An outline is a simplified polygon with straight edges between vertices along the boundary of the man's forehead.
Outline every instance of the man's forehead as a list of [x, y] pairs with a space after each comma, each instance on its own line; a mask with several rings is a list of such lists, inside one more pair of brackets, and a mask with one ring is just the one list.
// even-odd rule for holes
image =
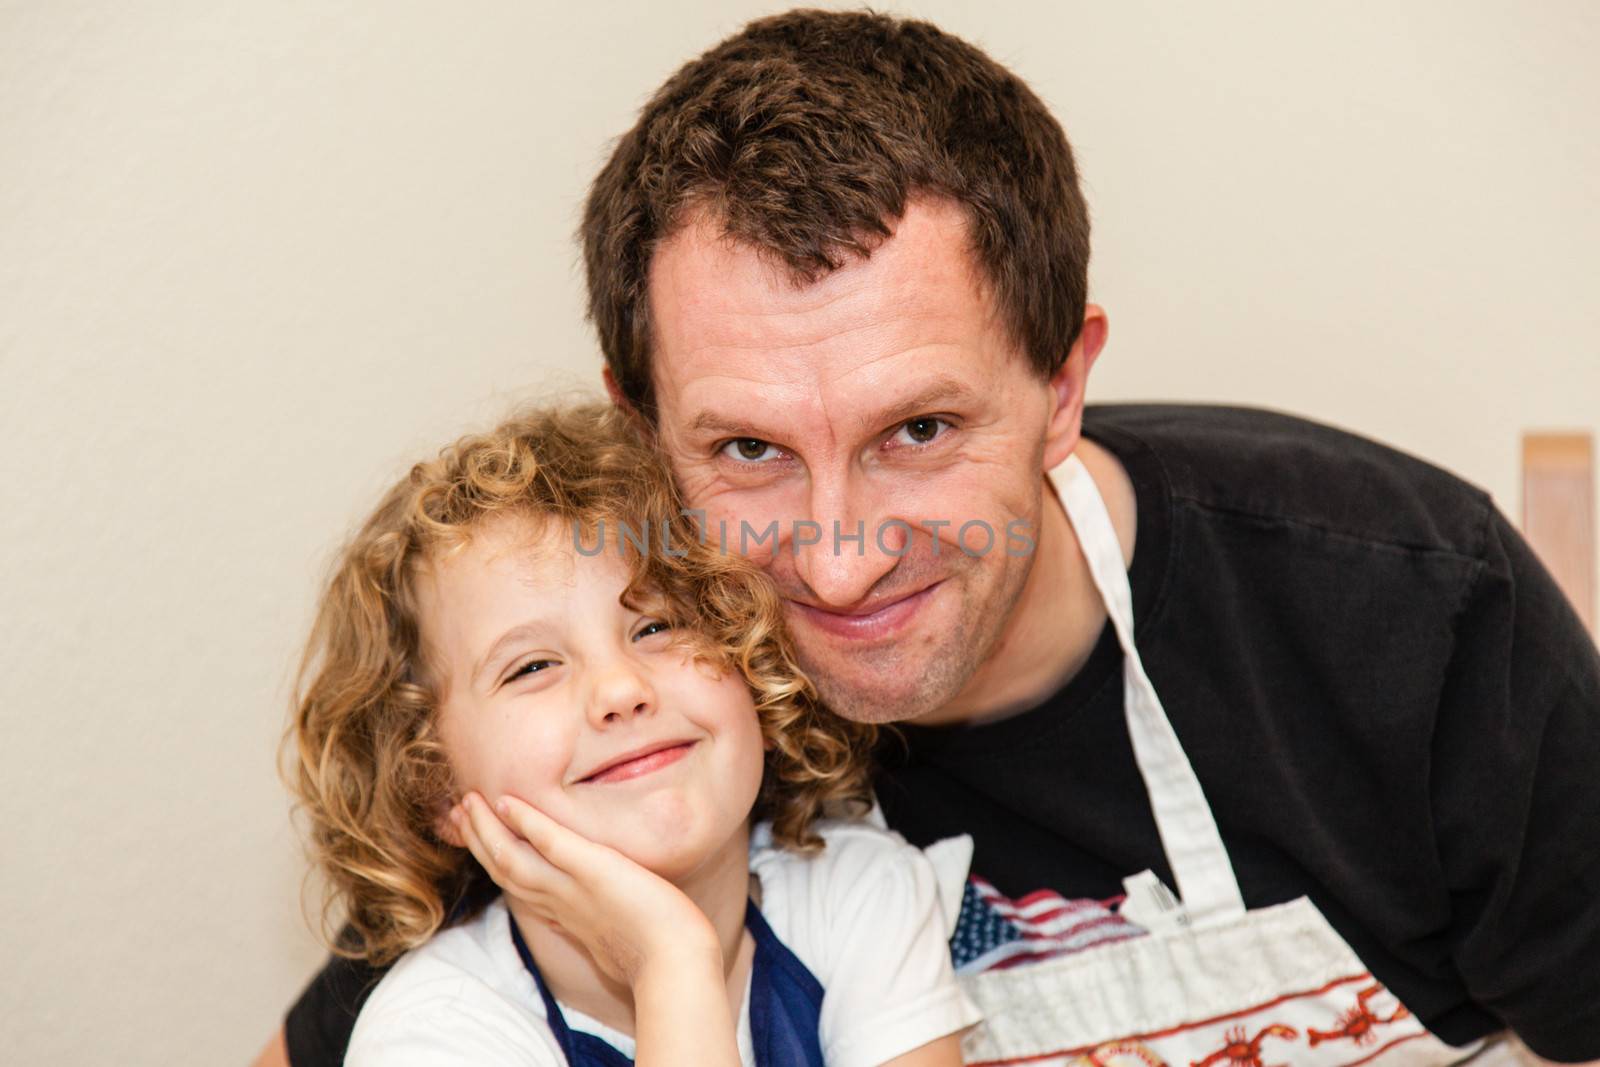
[[666, 311], [717, 311], [738, 303], [738, 295], [751, 287], [780, 296], [788, 294], [802, 307], [827, 278], [810, 281], [794, 276], [774, 256], [766, 255], [728, 234], [713, 216], [698, 211], [679, 224], [651, 250], [647, 281], [653, 311], [660, 312], [664, 301]]
[[808, 348], [880, 325], [882, 307], [874, 297], [906, 282], [868, 261], [848, 264], [811, 282], [794, 278], [767, 256], [710, 234], [703, 227], [683, 232], [661, 247], [654, 259], [649, 283], [653, 358], [672, 377], [686, 358], [708, 350], [754, 350], [781, 357], [786, 350]]
[[651, 319], [657, 328], [713, 317], [736, 320], [754, 317], [763, 323], [737, 323], [761, 339], [780, 337], [787, 326], [803, 337], [805, 324], [795, 325], [794, 318], [810, 319], [868, 290], [899, 302], [917, 303], [920, 295], [939, 295], [926, 303], [928, 312], [943, 309], [950, 294], [959, 293], [987, 310], [991, 304], [982, 272], [974, 266], [966, 211], [952, 202], [924, 197], [911, 200], [903, 217], [892, 222], [893, 234], [878, 244], [870, 257], [850, 257], [836, 269], [811, 280], [797, 275], [774, 256], [730, 237], [714, 217], [702, 211], [689, 217], [652, 251], [648, 280]]
[[732, 243], [705, 221], [679, 232], [658, 250], [651, 283], [654, 385], [663, 414], [677, 431], [730, 430], [729, 421], [780, 408], [797, 416], [819, 405], [867, 412], [898, 403], [929, 405], [979, 387], [999, 350], [1010, 347], [969, 264], [964, 217], [953, 210], [909, 210], [894, 236], [869, 259], [852, 262], [811, 284], [801, 284], [755, 251]]

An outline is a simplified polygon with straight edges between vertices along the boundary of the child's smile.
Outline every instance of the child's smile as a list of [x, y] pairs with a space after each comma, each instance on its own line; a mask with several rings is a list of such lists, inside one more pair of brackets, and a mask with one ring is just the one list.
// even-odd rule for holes
[[580, 779], [579, 783], [611, 783], [633, 780], [675, 763], [689, 752], [699, 742], [692, 738], [684, 741], [649, 744], [606, 762], [602, 767]]

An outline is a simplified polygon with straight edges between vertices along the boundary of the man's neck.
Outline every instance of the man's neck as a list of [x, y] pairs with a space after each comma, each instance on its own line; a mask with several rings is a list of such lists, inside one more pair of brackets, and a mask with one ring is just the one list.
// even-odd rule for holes
[[[606, 976], [577, 941], [538, 918], [523, 903], [506, 894], [507, 905], [552, 995], [568, 1006], [630, 1036], [636, 1033], [633, 1000], [629, 987]], [[675, 883], [711, 921], [721, 945], [731, 1007], [737, 1020], [753, 956], [754, 942], [745, 929], [746, 904], [751, 895], [752, 877], [749, 868], [749, 830], [744, 827], [712, 858], [691, 875]]]
[[[937, 710], [913, 720], [919, 726], [973, 725], [1000, 720], [1038, 706], [1068, 683], [1086, 663], [1104, 627], [1107, 615], [1079, 542], [1050, 480], [1046, 477], [1034, 564], [996, 645], [954, 700]], [[1131, 564], [1137, 535], [1137, 501], [1130, 478], [1114, 454], [1082, 437], [1074, 451], [1085, 466], [1105, 502], [1120, 543], [1125, 566]]]

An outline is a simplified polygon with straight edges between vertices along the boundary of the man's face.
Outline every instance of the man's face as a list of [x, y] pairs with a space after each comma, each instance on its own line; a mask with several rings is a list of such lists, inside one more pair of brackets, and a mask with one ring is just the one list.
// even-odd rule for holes
[[[1047, 382], [1030, 367], [1006, 333], [971, 262], [962, 210], [939, 200], [913, 201], [891, 237], [866, 260], [854, 262], [808, 286], [796, 286], [781, 269], [703, 223], [691, 224], [659, 246], [652, 263], [650, 291], [659, 436], [690, 506], [705, 510], [710, 536], [758, 561], [778, 585], [801, 663], [833, 710], [853, 720], [886, 721], [916, 717], [951, 702], [997, 645], [1033, 565], [1046, 463], [1060, 462], [1077, 437], [1076, 415], [1062, 416], [1064, 374]], [[776, 538], [758, 539], [776, 520]]]

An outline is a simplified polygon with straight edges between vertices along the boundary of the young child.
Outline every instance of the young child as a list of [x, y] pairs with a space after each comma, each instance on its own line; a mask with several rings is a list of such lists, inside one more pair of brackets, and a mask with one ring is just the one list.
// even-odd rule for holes
[[891, 834], [839, 815], [865, 810], [871, 729], [828, 714], [794, 665], [781, 634], [780, 605], [761, 574], [698, 540], [659, 461], [608, 407], [537, 410], [454, 445], [395, 485], [343, 552], [322, 601], [302, 672], [293, 726], [294, 781], [333, 908], [353, 933], [334, 949], [381, 965], [402, 954], [360, 1012], [345, 1062], [365, 1065], [688, 1064], [959, 1064], [959, 1033], [979, 1018], [954, 981], [933, 871], [922, 854]]

